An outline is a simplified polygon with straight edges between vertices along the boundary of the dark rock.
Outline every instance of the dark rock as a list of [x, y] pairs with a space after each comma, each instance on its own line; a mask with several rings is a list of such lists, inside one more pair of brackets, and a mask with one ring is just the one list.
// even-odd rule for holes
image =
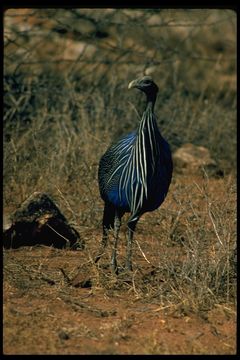
[[7, 220], [4, 228], [3, 237], [3, 246], [6, 248], [18, 248], [21, 246], [28, 246], [41, 245], [52, 246], [58, 248], [84, 249], [84, 243], [80, 239], [78, 232], [71, 226], [50, 197], [46, 194], [38, 192], [34, 192]]

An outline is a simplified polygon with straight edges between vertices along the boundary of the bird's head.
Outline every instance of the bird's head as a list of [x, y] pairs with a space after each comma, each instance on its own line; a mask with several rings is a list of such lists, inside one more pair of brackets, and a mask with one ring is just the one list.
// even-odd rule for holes
[[155, 99], [158, 91], [158, 87], [154, 82], [150, 76], [144, 76], [140, 78], [138, 78], [130, 82], [127, 89], [136, 88], [142, 91], [146, 94], [147, 98], [150, 99], [152, 98]]

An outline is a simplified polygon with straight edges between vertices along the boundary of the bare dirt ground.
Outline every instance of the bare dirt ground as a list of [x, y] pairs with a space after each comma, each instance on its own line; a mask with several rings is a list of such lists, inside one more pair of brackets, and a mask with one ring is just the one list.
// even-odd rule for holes
[[[61, 250], [43, 246], [4, 250], [3, 256], [4, 264], [3, 303], [4, 319], [3, 348], [4, 354], [234, 354], [236, 350], [236, 312], [233, 303], [216, 301], [209, 306], [197, 306], [194, 298], [192, 298], [192, 307], [184, 292], [184, 285], [173, 288], [171, 280], [175, 272], [170, 273], [171, 263], [183, 267], [187, 264], [186, 249], [181, 243], [175, 243], [162, 237], [161, 231], [166, 234], [166, 220], [158, 221], [160, 212], [173, 205], [173, 190], [161, 210], [145, 215], [139, 225], [136, 237], [148, 262], [135, 244], [133, 274], [120, 273], [118, 277], [112, 274], [108, 266], [110, 251], [95, 265], [92, 260], [101, 238], [101, 229], [85, 231], [86, 247], [84, 251]], [[214, 179], [209, 181], [209, 189], [216, 192], [215, 198], [220, 200], [227, 181]], [[119, 242], [119, 267], [124, 263], [125, 246], [124, 241]], [[169, 267], [161, 268], [162, 261], [167, 263]], [[120, 240], [124, 240], [124, 224]], [[201, 185], [201, 178], [194, 179]], [[187, 182], [186, 177], [180, 185]], [[214, 255], [209, 251], [209, 257]]]

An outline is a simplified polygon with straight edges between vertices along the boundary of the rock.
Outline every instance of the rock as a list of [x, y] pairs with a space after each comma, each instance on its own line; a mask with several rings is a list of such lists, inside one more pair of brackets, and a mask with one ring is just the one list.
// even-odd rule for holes
[[21, 246], [32, 246], [40, 244], [48, 246], [52, 246], [58, 248], [84, 249], [84, 243], [80, 239], [78, 232], [69, 224], [64, 216], [60, 211], [53, 201], [47, 194], [39, 192], [34, 192], [10, 217], [6, 217], [3, 231], [3, 244], [5, 248], [18, 248]]
[[208, 175], [212, 175], [221, 176], [221, 172], [217, 165], [216, 161], [211, 158], [210, 153], [208, 149], [202, 146], [197, 146], [190, 143], [186, 143], [174, 152], [173, 157], [173, 162], [175, 171], [182, 173], [186, 172], [189, 173], [201, 173], [204, 169]]

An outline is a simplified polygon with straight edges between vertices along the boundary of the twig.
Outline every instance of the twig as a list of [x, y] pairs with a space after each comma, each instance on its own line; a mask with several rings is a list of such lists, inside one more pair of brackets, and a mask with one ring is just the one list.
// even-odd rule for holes
[[65, 237], [58, 232], [52, 227], [48, 224], [46, 222], [46, 226], [47, 226], [58, 235], [63, 238], [66, 242], [66, 244], [67, 242], [66, 247], [70, 247], [70, 241]]
[[139, 295], [136, 289], [135, 282], [135, 280], [134, 279], [137, 272], [137, 270], [136, 270], [133, 275], [132, 280], [133, 289], [137, 296], [139, 297]]
[[150, 264], [152, 263], [146, 258], [146, 256], [140, 246], [139, 242], [138, 242], [136, 238], [135, 241], [137, 244], [139, 248], [139, 249], [143, 256], [146, 261]]
[[66, 273], [64, 269], [63, 268], [59, 268], [59, 269], [62, 273], [65, 281], [67, 284], [71, 284], [72, 281]]
[[71, 206], [66, 198], [63, 194], [61, 190], [56, 186], [55, 186], [57, 190], [63, 199], [69, 211], [71, 212], [75, 219], [76, 219], [76, 215], [74, 211], [72, 210]]
[[141, 120], [141, 117], [135, 106], [130, 102], [128, 102], [129, 104], [133, 109], [137, 115], [139, 120]]
[[208, 210], [209, 216], [211, 221], [216, 235], [219, 242], [222, 246], [224, 246], [222, 241], [221, 240], [219, 235], [215, 224], [211, 213], [211, 203], [209, 202]]

